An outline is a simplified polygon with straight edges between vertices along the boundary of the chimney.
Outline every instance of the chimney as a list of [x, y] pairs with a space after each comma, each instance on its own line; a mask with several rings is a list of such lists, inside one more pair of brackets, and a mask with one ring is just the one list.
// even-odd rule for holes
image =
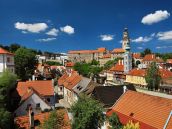
[[118, 64], [121, 65], [121, 60], [118, 60]]
[[122, 65], [124, 65], [124, 60], [120, 61], [122, 62]]
[[127, 90], [127, 87], [125, 86], [123, 86], [123, 92], [124, 94]]
[[36, 80], [35, 79], [35, 75], [32, 75], [32, 81]]
[[34, 129], [34, 112], [32, 111], [32, 107], [30, 105], [29, 110], [29, 119], [30, 129]]

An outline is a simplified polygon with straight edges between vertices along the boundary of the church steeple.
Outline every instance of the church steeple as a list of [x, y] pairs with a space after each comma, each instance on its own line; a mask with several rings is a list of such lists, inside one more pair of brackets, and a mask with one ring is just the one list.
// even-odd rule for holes
[[[123, 36], [122, 47], [125, 51], [127, 49], [128, 50], [129, 49], [130, 51], [129, 47], [130, 45], [130, 41], [128, 33], [128, 28], [124, 28]], [[127, 48], [126, 49], [126, 47], [127, 47]]]
[[125, 51], [124, 56], [124, 72], [127, 73], [132, 69], [132, 58], [130, 50], [130, 41], [128, 33], [128, 29], [126, 28], [125, 27], [123, 34], [123, 44], [122, 45], [124, 46], [122, 46]]

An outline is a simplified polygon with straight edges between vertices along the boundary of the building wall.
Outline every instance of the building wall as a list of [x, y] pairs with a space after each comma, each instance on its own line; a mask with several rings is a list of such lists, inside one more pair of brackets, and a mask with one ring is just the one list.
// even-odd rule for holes
[[20, 105], [22, 106], [19, 106], [17, 110], [15, 112], [16, 116], [22, 116], [27, 114], [29, 112], [26, 110], [29, 104], [31, 104], [33, 112], [36, 114], [40, 112], [40, 111], [36, 110], [36, 104], [40, 103], [40, 105], [41, 111], [44, 111], [46, 109], [50, 109], [52, 108], [48, 105], [41, 99], [40, 98], [38, 95], [34, 94], [33, 95], [29, 97], [26, 101], [23, 101], [25, 102]]
[[146, 86], [147, 84], [145, 78], [146, 77], [136, 76], [126, 75], [126, 82], [138, 85]]
[[78, 98], [76, 94], [72, 91], [71, 91], [64, 87], [64, 97], [65, 101], [66, 101], [71, 105], [78, 100]]
[[10, 72], [14, 73], [15, 72], [14, 65], [14, 56], [13, 55], [1, 54], [0, 55], [0, 73], [2, 73], [5, 69], [9, 69]]

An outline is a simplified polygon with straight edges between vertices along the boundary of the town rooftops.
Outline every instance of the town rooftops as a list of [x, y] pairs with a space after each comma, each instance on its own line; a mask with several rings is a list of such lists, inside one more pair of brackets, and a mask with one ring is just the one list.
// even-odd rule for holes
[[165, 62], [170, 63], [172, 64], [172, 59], [166, 59], [168, 60]]
[[32, 88], [33, 89], [42, 96], [50, 96], [54, 95], [54, 90], [52, 82], [52, 80], [39, 80], [35, 81], [30, 81], [22, 82], [18, 82], [17, 88], [16, 88], [19, 95], [22, 96], [26, 93], [29, 88]]
[[66, 62], [65, 65], [67, 67], [73, 67], [74, 65], [74, 63], [72, 62]]
[[96, 50], [83, 50], [73, 51], [69, 51], [68, 54], [88, 54], [97, 53], [101, 53], [106, 52], [106, 48], [99, 48]]
[[67, 73], [66, 73], [61, 77], [58, 79], [58, 85], [62, 85], [66, 88], [70, 90], [72, 90], [74, 86], [75, 86], [80, 82], [82, 78], [77, 72], [78, 71], [72, 71]]
[[117, 64], [114, 65], [116, 66], [112, 66], [109, 70], [111, 72], [124, 72], [124, 69], [123, 60], [119, 60]]
[[112, 53], [124, 53], [126, 51], [122, 48], [117, 48], [113, 49]]
[[14, 55], [13, 53], [9, 52], [6, 50], [0, 47], [0, 54], [3, 54]]
[[[98, 86], [94, 88], [92, 95], [93, 99], [94, 97], [95, 99], [100, 101], [103, 105], [103, 106], [107, 108], [108, 107], [114, 106], [113, 105], [119, 98], [124, 92], [124, 88], [123, 85], [119, 85], [121, 86]], [[126, 85], [127, 89], [127, 90], [131, 90], [136, 91], [135, 87], [132, 85]]]
[[144, 69], [139, 69], [135, 68], [135, 69], [130, 70], [128, 74], [126, 75], [139, 76], [144, 77], [146, 74], [146, 70]]
[[143, 61], [154, 61], [156, 58], [155, 54], [148, 54], [144, 56]]
[[132, 54], [133, 58], [140, 59], [142, 58], [140, 53], [134, 53]]
[[[26, 129], [30, 129], [29, 116], [19, 116], [21, 117], [16, 117], [14, 121], [15, 121], [15, 123], [20, 127], [18, 128]], [[48, 118], [50, 114], [50, 112], [45, 112], [47, 113], [40, 113], [36, 115], [34, 115], [34, 123], [38, 122], [38, 123], [42, 124], [47, 118], [48, 120]], [[67, 124], [67, 126], [63, 128], [66, 129], [71, 129], [69, 121], [69, 117], [67, 113], [68, 112], [63, 109], [61, 109], [57, 111], [57, 113], [59, 112], [64, 113], [64, 119]], [[39, 127], [37, 126], [34, 128], [39, 129]]]
[[[172, 109], [172, 100], [155, 96], [148, 95], [146, 94], [128, 90], [125, 94], [123, 94], [117, 102], [112, 108], [111, 110], [107, 112], [108, 117], [109, 116], [113, 113], [112, 112], [118, 113], [117, 114], [122, 124], [126, 124], [129, 120], [133, 120], [135, 122], [139, 122], [140, 124], [140, 129], [163, 129], [164, 126]], [[170, 121], [169, 122], [166, 129], [172, 129], [172, 118], [168, 120]]]

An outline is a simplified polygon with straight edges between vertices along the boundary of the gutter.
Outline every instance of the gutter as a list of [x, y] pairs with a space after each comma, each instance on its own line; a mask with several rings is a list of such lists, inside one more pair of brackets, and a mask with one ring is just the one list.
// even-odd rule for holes
[[164, 129], [166, 129], [169, 122], [172, 115], [172, 109], [169, 115], [163, 128]]

